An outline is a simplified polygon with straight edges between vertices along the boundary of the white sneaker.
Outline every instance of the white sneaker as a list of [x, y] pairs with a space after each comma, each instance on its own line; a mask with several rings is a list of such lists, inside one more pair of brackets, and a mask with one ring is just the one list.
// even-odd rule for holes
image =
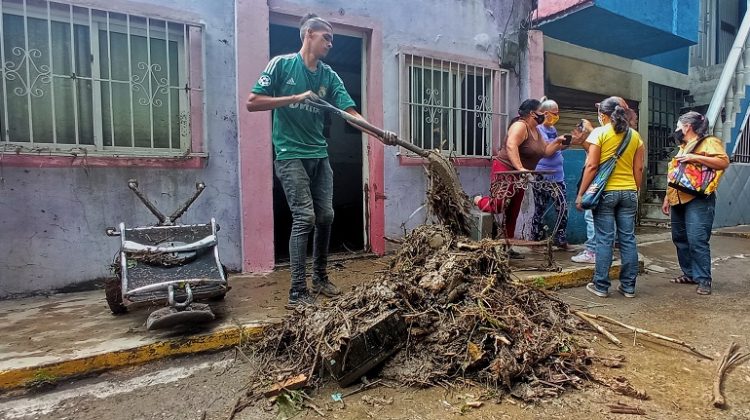
[[578, 263], [596, 264], [596, 254], [588, 250], [583, 250], [582, 252], [572, 257], [571, 256], [571, 261]]

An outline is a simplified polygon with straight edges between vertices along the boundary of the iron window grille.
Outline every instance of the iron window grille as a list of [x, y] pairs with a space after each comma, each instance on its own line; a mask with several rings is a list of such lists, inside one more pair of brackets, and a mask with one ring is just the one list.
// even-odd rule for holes
[[437, 149], [447, 154], [458, 157], [490, 158], [499, 143], [499, 138], [508, 121], [508, 72], [501, 69], [421, 55], [401, 53], [400, 58], [400, 97], [401, 131], [406, 140], [424, 149]]
[[1, 0], [0, 5], [0, 62], [1, 66], [0, 141], [4, 150], [27, 152], [76, 152], [109, 155], [175, 156], [191, 152], [193, 130], [202, 131], [201, 47], [202, 27], [198, 25], [77, 6], [72, 4], [40, 0]]
[[678, 146], [672, 139], [681, 110], [684, 105], [685, 91], [664, 85], [649, 82], [649, 95], [648, 146], [648, 172], [651, 176], [647, 177], [647, 189], [651, 191], [663, 191], [664, 187], [656, 182], [656, 176], [666, 175], [667, 164], [676, 152]]

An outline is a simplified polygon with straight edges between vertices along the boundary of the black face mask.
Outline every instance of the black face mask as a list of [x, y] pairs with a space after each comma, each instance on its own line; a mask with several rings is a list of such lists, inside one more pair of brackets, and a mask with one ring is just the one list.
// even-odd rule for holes
[[682, 143], [684, 139], [684, 135], [683, 131], [681, 129], [674, 131], [671, 137], [677, 145], [683, 144]]
[[534, 113], [534, 118], [538, 125], [543, 123], [545, 119], [545, 115], [543, 114], [538, 114]]

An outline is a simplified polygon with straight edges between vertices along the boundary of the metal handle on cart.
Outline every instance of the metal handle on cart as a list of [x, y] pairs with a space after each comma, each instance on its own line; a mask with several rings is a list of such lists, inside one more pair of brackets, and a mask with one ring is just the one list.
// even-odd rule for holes
[[174, 253], [194, 251], [216, 245], [218, 241], [216, 235], [210, 235], [195, 242], [174, 246], [148, 245], [141, 244], [137, 242], [126, 240], [123, 242], [121, 247], [122, 251], [132, 253], [142, 252], [151, 253]]
[[196, 185], [196, 191], [193, 196], [189, 199], [168, 218], [170, 223], [173, 224], [188, 208], [198, 197], [202, 193], [206, 186], [203, 182], [197, 182]]
[[121, 233], [117, 228], [113, 227], [107, 227], [106, 230], [106, 235], [111, 236], [120, 236], [121, 234]]
[[174, 285], [170, 284], [168, 287], [168, 302], [170, 306], [175, 308], [182, 309], [186, 308], [191, 304], [193, 300], [193, 296], [191, 288], [189, 283], [185, 283], [185, 290], [187, 295], [186, 298], [183, 302], [176, 302], [174, 294]]
[[147, 197], [145, 197], [138, 188], [138, 182], [134, 179], [130, 179], [128, 182], [128, 186], [136, 195], [142, 202], [146, 206], [159, 221], [159, 225], [167, 225], [167, 219], [150, 201]]
[[138, 182], [134, 179], [130, 179], [128, 182], [128, 186], [149, 210], [159, 221], [158, 226], [173, 226], [175, 222], [189, 207], [198, 197], [202, 193], [206, 186], [203, 182], [196, 183], [196, 191], [191, 198], [190, 198], [172, 214], [168, 217], [161, 213], [138, 188]]

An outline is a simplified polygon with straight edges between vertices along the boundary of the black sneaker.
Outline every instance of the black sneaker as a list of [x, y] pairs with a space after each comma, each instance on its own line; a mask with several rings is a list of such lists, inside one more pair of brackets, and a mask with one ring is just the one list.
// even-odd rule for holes
[[341, 294], [341, 290], [337, 287], [326, 277], [325, 279], [318, 281], [313, 280], [312, 292], [316, 294], [322, 294], [328, 297], [333, 297]]
[[294, 292], [290, 292], [288, 302], [285, 306], [286, 309], [295, 309], [300, 306], [311, 305], [315, 303], [315, 298], [312, 296], [306, 291]]

